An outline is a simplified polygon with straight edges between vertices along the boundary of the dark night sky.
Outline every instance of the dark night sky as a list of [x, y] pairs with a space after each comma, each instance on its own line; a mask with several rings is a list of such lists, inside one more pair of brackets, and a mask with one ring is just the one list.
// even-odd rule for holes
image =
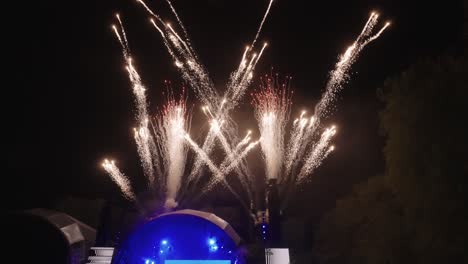
[[[99, 165], [103, 158], [111, 156], [118, 160], [120, 167], [139, 182], [142, 178], [132, 139], [133, 115], [132, 95], [119, 48], [110, 27], [114, 20], [113, 14], [117, 11], [123, 16], [136, 64], [149, 90], [152, 113], [161, 101], [164, 79], [171, 79], [177, 89], [181, 81], [159, 37], [148, 22], [148, 16], [141, 7], [131, 0], [102, 0], [98, 1], [43, 1], [35, 6], [18, 4], [7, 11], [17, 14], [4, 22], [9, 38], [4, 40], [10, 48], [4, 50], [12, 61], [7, 78], [13, 85], [3, 86], [4, 127], [8, 170], [1, 175], [7, 182], [2, 188], [10, 190], [12, 202], [7, 205], [13, 209], [46, 205], [62, 195], [72, 195], [118, 199], [120, 193]], [[419, 58], [438, 55], [454, 50], [461, 37], [463, 11], [461, 1], [362, 1], [319, 1], [306, 6], [304, 1], [276, 0], [259, 40], [267, 40], [270, 44], [257, 70], [257, 75], [270, 72], [272, 66], [277, 73], [293, 75], [292, 87], [295, 91], [293, 115], [304, 108], [312, 109], [320, 95], [338, 54], [345, 50], [361, 30], [371, 10], [379, 10], [383, 20], [390, 19], [393, 24], [382, 37], [368, 46], [353, 69], [353, 77], [340, 95], [335, 114], [330, 120], [341, 128], [335, 139], [337, 150], [323, 165], [310, 184], [303, 186], [299, 196], [311, 200], [308, 204], [318, 212], [333, 204], [335, 198], [350, 190], [352, 184], [383, 171], [384, 164], [381, 152], [383, 141], [379, 134], [378, 111], [381, 106], [376, 96], [376, 90], [386, 78], [396, 75]], [[220, 91], [229, 73], [238, 63], [246, 44], [252, 40], [267, 4], [267, 0], [245, 1], [206, 0], [192, 1], [173, 0], [200, 56]], [[253, 127], [254, 121], [248, 99], [234, 118], [245, 120], [240, 128]], [[164, 1], [148, 1], [162, 16], [174, 21]], [[202, 116], [196, 107], [195, 115]], [[191, 102], [197, 103], [191, 93]]]

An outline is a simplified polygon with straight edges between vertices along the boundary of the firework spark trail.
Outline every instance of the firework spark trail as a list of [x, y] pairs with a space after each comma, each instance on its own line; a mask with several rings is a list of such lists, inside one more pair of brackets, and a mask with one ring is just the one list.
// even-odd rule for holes
[[379, 37], [382, 32], [389, 26], [388, 22], [376, 35], [369, 37], [378, 21], [378, 14], [372, 13], [361, 33], [353, 44], [349, 46], [345, 53], [340, 56], [335, 68], [330, 74], [330, 78], [325, 89], [325, 93], [323, 94], [321, 99], [315, 108], [315, 113], [317, 120], [316, 122], [318, 126], [322, 118], [329, 114], [330, 110], [329, 107], [335, 100], [336, 95], [342, 88], [343, 83], [349, 78], [349, 70], [358, 57], [363, 48], [368, 44]]
[[241, 148], [247, 144], [248, 144], [251, 139], [250, 134], [251, 136], [251, 130], [248, 130], [246, 136], [238, 143], [233, 151], [234, 154], [236, 154]]
[[217, 104], [218, 100], [218, 96], [213, 84], [204, 68], [193, 55], [191, 55], [189, 51], [187, 51], [184, 45], [176, 35], [170, 33], [168, 39], [177, 52], [180, 58], [176, 56], [176, 66], [178, 62], [178, 68], [181, 72], [183, 77], [190, 85], [196, 92], [197, 97], [205, 104], [211, 106], [209, 107], [215, 108]]
[[178, 14], [172, 4], [170, 0], [166, 0], [171, 10], [175, 16], [178, 22], [178, 23], [182, 30], [184, 34], [186, 41], [187, 42], [189, 51], [191, 51], [192, 55], [196, 57], [197, 57], [191, 45], [189, 36], [187, 31], [182, 21], [179, 17]]
[[156, 124], [159, 148], [163, 157], [166, 179], [166, 199], [171, 202], [172, 205], [177, 205], [175, 201], [181, 182], [185, 167], [187, 155], [187, 149], [184, 143], [184, 134], [189, 124], [186, 118], [187, 114], [185, 103], [185, 99], [181, 99], [178, 101], [170, 97], [168, 102], [165, 106], [160, 116], [156, 120]]
[[[204, 163], [199, 154], [196, 158], [191, 170], [191, 172], [188, 178], [189, 181], [197, 181], [200, 176], [200, 172], [202, 168], [203, 163]], [[211, 153], [212, 149], [214, 145], [215, 135], [211, 128], [210, 130], [205, 138], [204, 142], [201, 148], [205, 153]]]
[[[194, 50], [191, 48], [189, 40], [184, 41], [170, 25], [171, 24], [165, 24], [162, 19], [145, 4], [143, 0], [137, 0], [146, 10], [149, 14], [153, 16], [163, 25], [166, 30], [166, 33], [158, 26], [154, 20], [151, 20], [152, 23], [162, 36], [164, 44], [172, 58], [173, 58], [177, 67], [181, 73], [183, 79], [188, 82], [195, 91], [197, 96], [204, 104], [209, 105], [213, 108], [217, 105], [218, 100], [218, 96], [213, 83], [210, 79], [207, 72], [199, 61]], [[168, 2], [172, 10], [173, 8], [172, 4]]]
[[[221, 172], [222, 171], [226, 171], [227, 166], [232, 163], [233, 163], [236, 158], [236, 157], [240, 156], [239, 153], [243, 146], [247, 145], [250, 141], [251, 139], [250, 135], [251, 133], [250, 129], [247, 134], [237, 145], [234, 150], [232, 150], [231, 154], [223, 161], [220, 167]], [[247, 168], [241, 168], [245, 171], [247, 171]], [[241, 163], [241, 166], [243, 166], [246, 164]], [[247, 179], [250, 179], [247, 175]]]
[[253, 101], [256, 119], [258, 120], [261, 139], [260, 143], [263, 155], [266, 165], [266, 175], [268, 179], [276, 179], [280, 177], [284, 159], [284, 136], [286, 124], [289, 118], [291, 101], [289, 92], [286, 88], [286, 82], [279, 87], [272, 78], [267, 78], [260, 91], [253, 95]]
[[[321, 119], [327, 116], [331, 111], [330, 107], [336, 99], [336, 94], [342, 90], [344, 82], [348, 81], [349, 75], [349, 70], [358, 57], [363, 48], [368, 44], [379, 37], [380, 35], [389, 25], [388, 22], [376, 35], [371, 36], [373, 30], [378, 21], [378, 14], [373, 12], [370, 16], [361, 32], [352, 45], [348, 47], [344, 54], [339, 56], [339, 60], [336, 64], [335, 69], [331, 72], [329, 81], [326, 86], [325, 91], [320, 101], [315, 107], [315, 119], [313, 124], [305, 130], [298, 149], [294, 149], [294, 157], [303, 157], [305, 152], [311, 144], [313, 139], [315, 136], [318, 128], [320, 127]], [[289, 168], [289, 173], [299, 164], [298, 159], [294, 159], [296, 160]]]
[[[229, 81], [227, 86], [228, 88], [226, 93], [229, 97], [230, 106], [227, 110], [233, 109], [244, 94], [245, 91], [250, 84], [253, 76], [253, 71], [268, 43], [265, 43], [260, 52], [258, 56], [254, 53], [248, 66], [246, 66], [247, 56], [249, 55], [249, 51], [253, 51], [256, 42], [262, 30], [263, 25], [267, 18], [274, 0], [270, 0], [269, 4], [262, 20], [252, 43], [250, 46], [251, 47], [247, 46], [244, 52], [240, 63], [237, 69], [232, 73]], [[255, 56], [257, 58], [255, 61]]]
[[373, 36], [366, 40], [363, 44], [363, 46], [367, 45], [367, 44], [376, 39], [380, 37], [380, 35], [384, 32], [386, 28], [390, 26], [390, 22], [388, 22], [383, 26], [385, 27], [382, 27], [380, 31]]
[[260, 24], [259, 28], [253, 41], [251, 47], [253, 48], [261, 32], [264, 22], [265, 22], [268, 15], [270, 11], [272, 4], [274, 0], [270, 0], [268, 7], [262, 20]]
[[154, 187], [155, 178], [154, 171], [154, 167], [160, 168], [159, 160], [157, 154], [157, 150], [152, 146], [155, 146], [154, 139], [150, 133], [148, 127], [149, 116], [147, 110], [147, 101], [145, 92], [146, 90], [141, 81], [141, 79], [138, 73], [133, 66], [131, 58], [127, 59], [127, 69], [129, 73], [130, 80], [133, 85], [133, 91], [137, 108], [137, 121], [139, 124], [138, 133], [135, 133], [135, 138], [137, 145], [138, 153], [142, 162], [142, 166], [145, 174], [151, 186]]
[[[183, 77], [195, 91], [197, 96], [206, 106], [204, 111], [213, 121], [201, 149], [185, 132], [184, 119], [176, 117], [177, 113], [166, 120], [179, 120], [180, 122], [171, 123], [159, 122], [154, 136], [159, 141], [157, 146], [148, 129], [148, 117], [145, 90], [138, 73], [133, 66], [127, 39], [120, 17], [116, 15], [121, 28], [120, 34], [116, 26], [112, 26], [121, 45], [132, 85], [137, 107], [137, 119], [139, 127], [134, 134], [145, 175], [154, 175], [153, 167], [160, 171], [159, 159], [163, 160], [167, 183], [167, 191], [166, 204], [178, 205], [175, 199], [185, 167], [187, 148], [181, 142], [187, 140], [189, 145], [197, 154], [188, 180], [199, 179], [201, 166], [205, 163], [215, 176], [204, 190], [208, 190], [221, 180], [237, 198], [242, 201], [228, 184], [225, 177], [235, 168], [243, 185], [248, 186], [242, 177], [245, 176], [241, 169], [247, 172], [244, 157], [260, 142], [265, 161], [267, 178], [279, 178], [286, 177], [294, 171], [299, 163], [304, 163], [296, 181], [303, 181], [334, 148], [329, 146], [331, 138], [336, 131], [334, 127], [327, 129], [320, 137], [315, 133], [320, 127], [320, 119], [327, 116], [338, 92], [342, 89], [342, 85], [349, 77], [350, 68], [366, 45], [378, 38], [389, 25], [389, 22], [375, 34], [371, 35], [378, 20], [378, 14], [372, 13], [360, 34], [352, 45], [340, 56], [335, 68], [331, 73], [325, 91], [315, 109], [315, 120], [303, 118], [303, 113], [294, 124], [288, 146], [284, 146], [285, 128], [290, 112], [290, 96], [284, 87], [275, 89], [276, 82], [269, 79], [262, 91], [254, 97], [256, 118], [259, 122], [260, 140], [249, 144], [250, 138], [249, 134], [232, 149], [230, 143], [238, 141], [232, 132], [231, 124], [235, 124], [229, 116], [229, 111], [236, 107], [252, 80], [254, 70], [262, 55], [267, 44], [262, 47], [259, 53], [254, 53], [254, 48], [271, 8], [273, 0], [270, 1], [252, 44], [245, 49], [239, 66], [230, 76], [225, 94], [221, 101], [207, 72], [200, 62], [191, 45], [187, 32], [170, 0], [166, 0], [175, 16], [184, 34], [185, 40], [181, 38], [174, 28], [167, 24], [141, 0], [137, 0], [156, 20], [150, 20], [161, 35], [164, 43]], [[219, 168], [211, 161], [208, 155], [212, 152], [217, 137], [227, 155]], [[312, 149], [304, 161], [303, 159], [306, 149]], [[222, 121], [217, 120], [227, 120], [228, 126], [222, 126]], [[160, 28], [156, 22], [163, 24]], [[313, 142], [319, 138], [318, 143]]]
[[[222, 182], [231, 192], [242, 204], [245, 209], [249, 211], [249, 207], [247, 207], [247, 206], [241, 198], [230, 186], [224, 178], [224, 176], [222, 177], [217, 177], [213, 178], [199, 194], [200, 195], [209, 191], [214, 187], [217, 183]], [[224, 175], [229, 174], [232, 169], [236, 167], [238, 163], [242, 161], [246, 156], [259, 142], [259, 140], [249, 144], [239, 156], [238, 154], [237, 159], [236, 159], [232, 162], [230, 166], [226, 167]], [[217, 169], [212, 171], [214, 174], [223, 173], [220, 171], [214, 166], [210, 167], [209, 165], [210, 169]], [[198, 150], [202, 154], [207, 155], [199, 147]], [[194, 149], [198, 147], [196, 143], [192, 142]], [[250, 203], [251, 203], [254, 201], [250, 198]], [[205, 157], [209, 160], [207, 156]]]
[[137, 199], [136, 198], [131, 188], [129, 180], [125, 177], [125, 176], [118, 168], [113, 160], [111, 161], [105, 159], [102, 165], [105, 170], [110, 176], [113, 181], [117, 184], [127, 199], [135, 201]]
[[169, 24], [164, 24], [163, 20], [145, 4], [143, 0], [138, 0], [151, 15], [157, 18], [163, 25], [167, 32], [163, 32], [161, 28], [157, 26], [156, 21], [152, 20], [152, 24], [157, 28], [163, 39], [164, 43], [170, 54], [173, 58], [177, 67], [181, 73], [184, 80], [187, 81], [196, 92], [197, 97], [205, 104], [209, 105], [214, 108], [218, 100], [218, 96], [212, 82], [209, 77], [207, 72], [198, 60], [198, 59], [193, 50], [177, 33]]
[[[169, 53], [173, 59], [177, 62], [178, 60], [178, 59], [171, 47], [164, 33], [161, 28], [157, 26], [156, 22], [151, 17], [150, 21], [156, 29], [157, 29], [161, 36], [163, 40], [163, 42]], [[176, 64], [177, 67], [181, 67], [182, 65], [183, 64], [177, 65], [177, 63]]]
[[[221, 124], [216, 120], [212, 120], [211, 123], [214, 128], [216, 135], [220, 142], [227, 156], [225, 159], [227, 164], [233, 164], [236, 159], [238, 154], [236, 153], [237, 148], [233, 151], [226, 138], [223, 134], [221, 129], [222, 123]], [[243, 187], [247, 192], [249, 200], [252, 200], [251, 189], [249, 185], [248, 178], [242, 171], [247, 169], [243, 167], [243, 162], [237, 162], [234, 168]], [[227, 175], [226, 171], [227, 167], [222, 165], [226, 162], [223, 162], [220, 167], [220, 171], [225, 175]], [[239, 142], [242, 143], [244, 142]]]
[[[201, 99], [204, 104], [208, 105], [213, 109], [217, 109], [218, 101], [218, 97], [213, 84], [209, 78], [207, 73], [198, 61], [197, 57], [191, 48], [187, 33], [171, 2], [167, 0], [170, 7], [177, 19], [187, 39], [187, 43], [180, 38], [180, 37], [170, 25], [165, 26], [171, 31], [165, 34], [152, 20], [152, 22], [161, 34], [165, 43], [166, 47], [173, 58], [183, 77], [196, 91], [197, 96]], [[247, 87], [251, 83], [253, 69], [258, 61], [260, 56], [254, 54], [244, 73], [239, 75], [240, 81], [238, 85], [241, 89], [235, 93], [236, 98], [240, 98]], [[214, 142], [212, 135], [208, 135], [203, 145], [203, 150], [208, 153], [212, 151]], [[220, 110], [215, 114], [219, 118], [224, 118], [229, 110], [235, 106], [235, 104]], [[255, 42], [259, 35], [270, 9], [272, 2], [271, 0], [253, 43]], [[196, 160], [194, 168], [189, 178], [193, 178], [198, 173], [202, 163]], [[138, 0], [150, 14], [157, 18], [162, 23], [161, 18], [154, 13], [142, 0]], [[262, 53], [266, 46], [265, 44], [260, 53]], [[246, 49], [244, 56], [248, 53]], [[224, 113], [219, 113], [223, 110]], [[257, 56], [257, 60], [254, 59]]]
[[135, 136], [134, 134], [135, 141], [137, 145], [137, 151], [140, 157], [144, 173], [148, 180], [149, 185], [152, 189], [155, 185], [155, 177], [152, 159], [152, 152], [150, 148], [150, 139], [149, 141], [150, 134], [147, 125], [141, 127], [138, 129], [134, 128]]
[[265, 42], [261, 50], [260, 51], [258, 56], [253, 66], [254, 67], [256, 66], [263, 53], [265, 49], [268, 45], [268, 44], [269, 43]]
[[358, 42], [362, 39], [361, 38], [369, 36], [371, 34], [372, 30], [376, 24], [378, 20], [378, 14], [377, 14], [374, 12], [372, 12], [368, 20], [362, 30], [356, 42]]
[[166, 1], [170, 7], [171, 10], [175, 16], [177, 20], [180, 27], [181, 27], [186, 38], [188, 41], [189, 37], [188, 34], [182, 22], [177, 13], [170, 0], [166, 0]]
[[184, 138], [199, 157], [201, 158], [202, 162], [206, 164], [213, 173], [215, 177], [214, 177], [212, 181], [212, 185], [220, 181], [225, 181], [225, 175], [231, 172], [238, 164], [260, 141], [257, 141], [250, 143], [241, 154], [238, 155], [237, 158], [232, 161], [229, 165], [230, 166], [226, 166], [223, 172], [216, 166], [205, 152], [192, 140], [188, 134], [185, 134]]
[[[267, 18], [274, 0], [270, 0], [269, 4], [265, 13], [250, 47], [248, 45], [244, 52], [240, 63], [238, 67], [231, 75], [228, 85], [227, 84], [228, 89], [227, 94], [231, 93], [240, 98], [231, 98], [230, 97], [230, 101], [233, 100], [231, 108], [234, 108], [236, 106], [237, 102], [244, 93], [245, 90], [250, 83], [248, 76], [252, 76], [252, 72], [259, 60], [267, 44], [265, 43], [261, 50], [259, 55], [255, 63], [246, 69], [246, 62], [249, 51], [253, 51], [256, 42], [262, 30], [263, 25]], [[254, 61], [253, 57], [250, 62]], [[255, 57], [256, 53], [252, 56]]]
[[265, 42], [259, 54], [254, 53], [250, 59], [250, 63], [246, 64], [245, 52], [241, 64], [238, 70], [233, 73], [227, 87], [229, 88], [226, 93], [230, 103], [226, 109], [229, 110], [235, 108], [249, 86], [252, 80], [253, 76], [253, 72], [261, 57], [265, 49], [269, 45]]
[[233, 90], [236, 86], [242, 73], [246, 66], [246, 59], [248, 52], [250, 48], [251, 47], [247, 46], [243, 54], [239, 65], [238, 68], [231, 73], [229, 80], [227, 85], [228, 89], [226, 93], [227, 94], [229, 94], [231, 90]]
[[[211, 119], [210, 123], [212, 130], [213, 128], [215, 133], [216, 132], [221, 128], [219, 124], [218, 125], [217, 117], [214, 115], [213, 115], [212, 111], [211, 111], [209, 106], [206, 106], [202, 107], [202, 109], [203, 113], [210, 119]], [[224, 123], [224, 121], [221, 121], [221, 123]]]
[[145, 8], [147, 12], [157, 19], [159, 21], [164, 24], [164, 21], [156, 14], [149, 8], [143, 0], [137, 0], [137, 2], [138, 2]]
[[334, 146], [330, 146], [325, 152], [323, 151], [322, 150], [321, 155], [318, 155], [315, 162], [309, 169], [309, 171], [305, 172], [304, 173], [301, 177], [301, 174], [297, 180], [297, 184], [299, 184], [306, 180], [308, 175], [312, 174], [313, 171], [318, 167], [319, 167], [323, 160], [326, 159], [331, 152], [334, 151], [335, 147]]
[[[258, 144], [258, 142], [252, 142], [243, 150], [245, 151], [240, 152], [240, 146], [235, 153], [234, 150], [232, 155], [227, 157], [221, 164], [220, 166], [220, 170], [225, 174], [229, 173], [232, 169], [232, 167], [235, 168], [238, 166], [243, 166], [242, 164], [242, 160], [250, 150]], [[244, 183], [248, 184], [250, 183], [250, 179], [248, 175], [240, 174], [238, 175], [242, 175], [246, 178], [240, 180], [245, 180], [246, 182]], [[247, 171], [247, 168], [242, 167], [243, 171]], [[249, 186], [247, 186], [248, 190], [250, 193], [250, 189]]]
[[[129, 44], [128, 46], [128, 41], [126, 35], [122, 21], [119, 14], [116, 14], [116, 17], [119, 23], [122, 33], [123, 39], [125, 44], [125, 48], [126, 46], [128, 50]], [[119, 38], [119, 39], [122, 43], [122, 39]]]
[[112, 28], [122, 48], [122, 52], [125, 59], [126, 61], [129, 57], [128, 50], [128, 48], [122, 38], [116, 26], [117, 25], [112, 25]]
[[238, 77], [238, 74], [245, 68], [246, 64], [246, 57], [250, 48], [249, 46], [246, 46], [246, 48], [242, 56], [241, 61], [239, 65], [237, 70], [235, 71], [234, 72], [236, 78], [234, 78], [235, 81]]
[[304, 110], [298, 119], [294, 120], [291, 136], [286, 148], [285, 177], [289, 177], [295, 163], [300, 148], [304, 142], [304, 136], [308, 134], [308, 130], [311, 129], [314, 122], [314, 117], [308, 118], [304, 118], [305, 112]]
[[[332, 127], [327, 129], [323, 132], [321, 137], [318, 143], [314, 146], [312, 151], [306, 159], [305, 158], [304, 164], [299, 174], [298, 173], [297, 181], [300, 182], [308, 175], [310, 175], [313, 171], [315, 169], [319, 166], [328, 153], [327, 148], [328, 148], [331, 138], [336, 134], [336, 129], [333, 125]], [[333, 146], [332, 148], [328, 150], [333, 150]]]
[[[261, 139], [251, 143], [238, 155], [236, 159], [235, 159], [227, 166], [224, 167], [226, 168], [222, 171], [218, 170], [223, 175], [226, 175], [230, 173], [233, 169], [237, 167], [239, 163], [243, 160], [252, 149], [261, 142]], [[211, 182], [205, 187], [204, 192], [208, 191], [214, 187], [219, 181], [224, 179], [224, 176], [221, 178], [217, 177], [213, 178]]]
[[184, 51], [186, 51], [190, 56], [194, 57], [194, 55], [191, 50], [191, 49], [187, 43], [187, 42], [183, 40], [171, 26], [168, 22], [167, 26], [177, 39], [181, 42], [185, 49]]
[[[211, 182], [218, 183], [218, 182], [222, 182], [231, 192], [238, 200], [242, 202], [242, 200], [240, 196], [232, 189], [225, 179], [225, 174], [219, 170], [216, 166], [204, 151], [192, 140], [188, 134], [185, 134], [184, 138], [186, 139], [190, 146], [196, 153], [200, 158], [200, 160], [204, 162], [212, 172], [215, 176]], [[205, 188], [200, 194], [204, 193], [210, 189]], [[211, 184], [207, 185], [211, 187]]]
[[[210, 154], [213, 149], [216, 137], [217, 130], [219, 130], [221, 126], [215, 126], [211, 125], [209, 130], [205, 138], [204, 142], [202, 146], [202, 151], [208, 155], [209, 154]], [[200, 156], [197, 156], [196, 158], [190, 174], [188, 178], [189, 181], [196, 181], [199, 179], [202, 166], [204, 162], [200, 159]], [[205, 106], [202, 109], [206, 116], [213, 120], [219, 120], [211, 111], [209, 106]], [[220, 117], [220, 114], [216, 115]]]
[[146, 90], [142, 83], [141, 78], [137, 71], [133, 65], [131, 56], [124, 28], [120, 16], [116, 15], [120, 25], [123, 39], [114, 25], [113, 27], [114, 31], [122, 47], [122, 51], [126, 64], [126, 69], [129, 75], [130, 82], [132, 83], [132, 90], [134, 97], [137, 110], [137, 118], [138, 128], [135, 133], [135, 139], [139, 156], [141, 161], [145, 176], [147, 177], [150, 186], [154, 187], [155, 178], [154, 171], [154, 166], [159, 170], [160, 166], [158, 157], [157, 156], [157, 151], [154, 147], [155, 145], [154, 140], [149, 131], [148, 124], [149, 116], [147, 110], [148, 106], [145, 92]]

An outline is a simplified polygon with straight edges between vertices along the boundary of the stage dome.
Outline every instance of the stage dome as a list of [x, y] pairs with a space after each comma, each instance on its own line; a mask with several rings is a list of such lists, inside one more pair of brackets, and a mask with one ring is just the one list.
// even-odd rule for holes
[[194, 210], [181, 210], [163, 214], [156, 217], [136, 228], [134, 232], [129, 235], [125, 242], [118, 247], [111, 263], [124, 264], [232, 264], [242, 262], [242, 257], [238, 248], [241, 239], [227, 222], [213, 214]]

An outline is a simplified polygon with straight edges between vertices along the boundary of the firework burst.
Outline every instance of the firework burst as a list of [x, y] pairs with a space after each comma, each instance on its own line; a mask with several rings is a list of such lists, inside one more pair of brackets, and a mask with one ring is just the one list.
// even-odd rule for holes
[[[224, 92], [221, 97], [193, 48], [186, 30], [170, 0], [165, 0], [177, 21], [176, 27], [166, 22], [142, 0], [137, 0], [151, 17], [150, 22], [162, 38], [163, 43], [182, 77], [203, 105], [202, 109], [211, 127], [200, 145], [189, 136], [192, 113], [186, 108], [187, 98], [184, 94], [177, 101], [171, 93], [159, 114], [153, 119], [149, 117], [146, 89], [135, 67], [121, 18], [117, 14], [118, 25], [113, 25], [113, 30], [122, 48], [122, 52], [131, 84], [136, 107], [136, 115], [135, 140], [144, 173], [151, 189], [158, 188], [163, 195], [165, 208], [174, 208], [178, 206], [179, 193], [182, 186], [195, 185], [200, 181], [203, 169], [207, 168], [213, 175], [197, 195], [201, 195], [220, 183], [242, 202], [243, 198], [229, 185], [226, 176], [234, 171], [248, 195], [248, 200], [252, 203], [252, 177], [245, 158], [259, 144], [265, 164], [266, 179], [277, 179], [280, 183], [295, 184], [304, 182], [334, 149], [331, 145], [332, 138], [336, 133], [336, 127], [323, 128], [324, 119], [330, 115], [336, 96], [348, 79], [350, 69], [364, 47], [379, 37], [390, 24], [385, 24], [377, 33], [373, 34], [374, 29], [378, 22], [378, 14], [372, 13], [360, 34], [353, 43], [339, 58], [330, 76], [321, 99], [315, 107], [313, 116], [304, 111], [289, 125], [292, 102], [292, 93], [289, 88], [290, 78], [279, 82], [278, 77], [265, 76], [258, 91], [252, 94], [252, 101], [260, 135], [258, 140], [252, 141], [252, 132], [248, 131], [244, 138], [238, 140], [235, 121], [228, 115], [241, 101], [252, 81], [255, 69], [268, 43], [259, 48], [255, 46], [273, 3], [270, 1], [253, 40], [245, 49], [237, 68], [231, 73]], [[117, 167], [114, 161], [105, 160], [103, 166], [106, 171], [117, 184], [128, 199], [136, 201], [136, 196], [131, 189], [129, 181]], [[226, 156], [217, 165], [210, 157], [217, 142]], [[194, 153], [193, 164], [187, 164], [189, 149]], [[182, 30], [182, 34], [177, 33], [177, 27]]]

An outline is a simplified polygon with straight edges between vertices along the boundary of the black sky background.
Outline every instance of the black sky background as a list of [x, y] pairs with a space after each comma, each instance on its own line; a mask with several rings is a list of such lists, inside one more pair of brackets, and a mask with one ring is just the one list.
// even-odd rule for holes
[[[136, 66], [149, 90], [150, 109], [154, 114], [163, 100], [164, 80], [172, 80], [175, 88], [179, 88], [182, 82], [158, 35], [149, 23], [147, 14], [134, 0], [102, 0], [98, 1], [45, 1], [33, 4], [18, 3], [6, 9], [13, 14], [4, 22], [8, 38], [3, 39], [9, 46], [4, 51], [10, 61], [3, 88], [4, 140], [6, 144], [7, 170], [2, 174], [9, 210], [51, 205], [54, 200], [66, 195], [121, 200], [119, 191], [100, 167], [103, 157], [113, 157], [118, 161], [119, 167], [131, 177], [137, 190], [141, 190], [144, 182], [134, 146], [132, 129], [134, 121], [132, 96], [118, 43], [115, 39], [110, 25], [115, 22], [114, 13], [119, 11], [124, 21]], [[335, 123], [340, 128], [334, 142], [338, 149], [324, 163], [308, 184], [302, 186], [294, 195], [293, 204], [299, 201], [302, 206], [291, 206], [298, 211], [306, 210], [313, 216], [317, 216], [334, 204], [335, 199], [350, 191], [351, 185], [384, 171], [382, 150], [383, 140], [379, 133], [378, 112], [381, 106], [375, 91], [387, 78], [397, 74], [420, 58], [451, 52], [460, 43], [463, 12], [461, 1], [325, 1], [315, 2], [276, 0], [259, 39], [270, 43], [256, 71], [256, 75], [274, 72], [293, 76], [294, 102], [292, 117], [304, 109], [312, 110], [320, 95], [337, 57], [358, 36], [372, 9], [381, 12], [382, 24], [388, 19], [393, 23], [385, 34], [366, 48], [352, 69], [353, 77], [340, 94], [335, 113], [327, 123]], [[268, 2], [267, 0], [245, 1], [206, 0], [192, 1], [173, 0], [175, 5], [192, 39], [193, 44], [220, 91], [229, 74], [238, 64], [244, 48], [253, 38]], [[247, 97], [234, 115], [243, 134], [244, 129], [256, 128], [249, 98]], [[175, 21], [164, 1], [149, 1], [150, 5], [169, 21]], [[192, 92], [189, 96], [196, 118], [204, 120]], [[259, 160], [258, 151], [251, 159]], [[250, 91], [258, 85], [258, 79], [253, 84]]]

